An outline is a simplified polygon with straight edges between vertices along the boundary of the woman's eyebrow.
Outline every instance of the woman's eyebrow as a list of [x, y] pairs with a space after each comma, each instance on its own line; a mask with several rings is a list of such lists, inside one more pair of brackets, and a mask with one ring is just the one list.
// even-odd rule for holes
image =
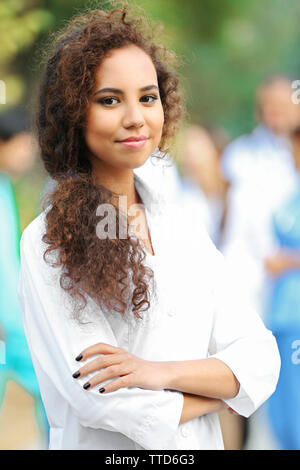
[[[94, 96], [101, 93], [105, 93], [108, 92], [122, 95], [125, 93], [121, 90], [116, 88], [112, 88], [108, 87], [98, 90], [94, 95]], [[154, 85], [149, 85], [142, 88], [138, 91], [145, 92], [143, 91], [148, 91], [154, 89], [159, 89], [158, 86], [153, 84]]]

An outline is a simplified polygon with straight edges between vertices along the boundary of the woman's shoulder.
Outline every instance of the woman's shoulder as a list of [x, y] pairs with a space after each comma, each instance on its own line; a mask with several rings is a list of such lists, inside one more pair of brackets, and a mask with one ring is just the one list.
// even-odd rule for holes
[[28, 249], [33, 248], [35, 252], [38, 250], [43, 248], [45, 244], [42, 239], [44, 234], [46, 233], [46, 211], [41, 212], [36, 218], [31, 221], [24, 230], [21, 237], [21, 248], [24, 250]]
[[[57, 284], [58, 275], [62, 269], [61, 266], [56, 266], [57, 260], [57, 250], [55, 250], [48, 252], [49, 245], [43, 240], [43, 237], [46, 233], [46, 212], [44, 211], [29, 223], [22, 233], [20, 245], [21, 265], [25, 273], [36, 276], [38, 283], [42, 278], [53, 287]], [[52, 267], [56, 267], [55, 271]]]

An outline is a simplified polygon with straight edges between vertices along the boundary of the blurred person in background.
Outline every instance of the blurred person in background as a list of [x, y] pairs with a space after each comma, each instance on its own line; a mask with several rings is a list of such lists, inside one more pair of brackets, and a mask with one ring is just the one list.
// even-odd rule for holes
[[299, 120], [299, 108], [291, 101], [292, 83], [287, 77], [279, 76], [272, 76], [260, 85], [256, 93], [256, 117], [259, 123], [250, 135], [243, 135], [229, 144], [222, 155], [221, 163], [222, 171], [226, 179], [233, 185], [249, 184], [253, 186], [273, 186], [277, 189], [278, 195], [277, 200], [288, 191], [294, 180], [294, 168], [290, 135], [298, 126]]
[[273, 219], [273, 230], [278, 243], [278, 249], [265, 259], [265, 266], [270, 278], [269, 301], [267, 307], [266, 322], [276, 338], [281, 357], [282, 363], [278, 385], [275, 394], [268, 400], [268, 413], [272, 429], [282, 449], [287, 450], [300, 450], [300, 398], [299, 394], [300, 384], [299, 364], [300, 360], [300, 174], [299, 170], [300, 144], [300, 127], [293, 134], [293, 145], [296, 169], [298, 166], [299, 183], [298, 188], [292, 196], [276, 213]]
[[289, 197], [298, 186], [298, 178], [295, 169], [290, 136], [296, 128], [300, 118], [299, 107], [292, 102], [291, 97], [292, 92], [291, 83], [286, 77], [272, 77], [261, 85], [258, 90], [256, 99], [257, 113], [260, 123], [251, 135], [238, 138], [228, 146], [222, 156], [221, 163], [222, 172], [230, 185], [227, 202], [227, 218], [222, 241], [221, 250], [234, 267], [237, 273], [241, 270], [247, 272], [247, 284], [245, 288], [245, 295], [249, 296], [256, 309], [263, 315], [264, 310], [263, 306], [265, 273], [264, 260], [273, 250], [276, 241], [271, 230], [271, 220], [275, 210]]
[[[257, 116], [260, 122], [256, 129], [250, 135], [241, 137], [232, 142], [224, 152], [221, 162], [223, 174], [230, 183], [227, 201], [227, 215], [221, 247], [220, 248], [239, 281], [241, 273], [246, 273], [244, 278], [245, 283], [239, 285], [243, 290], [243, 294], [259, 313], [265, 321], [269, 284], [269, 278], [265, 264], [265, 259], [273, 254], [278, 242], [272, 229], [272, 219], [276, 211], [291, 195], [298, 187], [298, 176], [295, 170], [291, 136], [300, 120], [299, 106], [295, 105], [291, 99], [292, 92], [291, 83], [287, 78], [276, 76], [269, 79], [259, 87], [256, 98]], [[264, 417], [260, 425], [267, 422]]]
[[0, 114], [0, 166], [1, 172], [5, 172], [13, 182], [15, 181], [33, 166], [35, 159], [34, 140], [32, 134], [29, 129], [30, 126], [28, 117], [26, 111], [21, 107], [15, 108]]
[[[17, 293], [17, 287], [20, 264], [19, 252], [20, 232], [19, 215], [13, 187], [11, 180], [15, 181], [25, 172], [31, 168], [34, 162], [35, 156], [32, 136], [29, 130], [29, 125], [26, 113], [22, 108], [5, 112], [0, 115], [0, 209], [1, 219], [0, 224], [1, 228], [0, 233], [0, 321], [1, 339], [5, 344], [5, 364], [0, 367], [0, 409], [5, 398], [10, 399], [5, 392], [9, 381], [15, 382], [34, 398], [35, 417], [42, 433], [48, 430], [37, 381], [23, 329], [22, 316]], [[12, 423], [14, 428], [19, 423]], [[18, 408], [18, 402], [14, 406]], [[26, 442], [27, 436], [23, 436]]]
[[227, 183], [223, 177], [220, 170], [220, 152], [211, 134], [203, 127], [196, 125], [191, 125], [184, 130], [180, 153], [180, 166], [182, 177], [182, 186], [185, 192], [199, 200], [199, 213], [201, 212], [203, 217], [204, 223], [211, 238], [217, 247], [219, 244], [225, 212], [226, 201]]

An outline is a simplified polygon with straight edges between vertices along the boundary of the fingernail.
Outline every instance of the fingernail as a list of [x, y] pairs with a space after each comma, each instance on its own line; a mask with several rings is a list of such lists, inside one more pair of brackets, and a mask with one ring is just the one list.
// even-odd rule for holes
[[103, 393], [105, 390], [105, 388], [102, 388], [98, 390], [100, 391], [98, 392]]
[[88, 382], [84, 384], [83, 387], [84, 389], [88, 389], [89, 388], [91, 384]]
[[74, 378], [78, 378], [80, 376], [80, 372], [78, 371], [77, 371], [71, 376]]
[[75, 359], [76, 361], [80, 361], [83, 357], [81, 353], [80, 355], [78, 355]]

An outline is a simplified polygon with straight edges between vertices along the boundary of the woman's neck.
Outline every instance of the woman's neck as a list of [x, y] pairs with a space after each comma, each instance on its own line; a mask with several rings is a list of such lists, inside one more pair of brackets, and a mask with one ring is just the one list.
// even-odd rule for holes
[[125, 196], [126, 198], [127, 206], [128, 210], [132, 204], [136, 204], [141, 203], [140, 197], [136, 190], [134, 182], [134, 173], [133, 169], [118, 169], [114, 168], [109, 171], [105, 168], [97, 168], [93, 167], [93, 173], [94, 179], [97, 184], [100, 184], [119, 196]]

